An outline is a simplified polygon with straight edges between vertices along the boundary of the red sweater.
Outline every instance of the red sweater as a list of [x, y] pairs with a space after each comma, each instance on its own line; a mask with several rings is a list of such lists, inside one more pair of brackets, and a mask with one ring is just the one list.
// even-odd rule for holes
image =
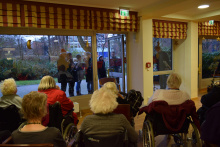
[[74, 106], [72, 101], [68, 98], [66, 96], [65, 92], [61, 91], [63, 90], [53, 89], [49, 89], [45, 90], [42, 90], [38, 92], [42, 92], [46, 94], [47, 94], [47, 103], [49, 104], [53, 104], [57, 101], [59, 101], [60, 102], [63, 116], [65, 116], [69, 111], [73, 109], [73, 105]]
[[154, 101], [147, 106], [144, 107], [139, 110], [139, 114], [138, 115], [142, 114], [144, 112], [148, 114], [149, 114], [153, 111], [162, 114], [163, 120], [167, 128], [168, 129], [172, 131], [177, 131], [181, 129], [185, 120], [188, 114], [189, 115], [192, 117], [193, 121], [199, 130], [200, 130], [200, 126], [197, 113], [196, 114], [196, 109], [195, 104], [192, 100], [188, 100], [183, 103], [179, 105], [167, 105], [169, 104], [165, 101]]

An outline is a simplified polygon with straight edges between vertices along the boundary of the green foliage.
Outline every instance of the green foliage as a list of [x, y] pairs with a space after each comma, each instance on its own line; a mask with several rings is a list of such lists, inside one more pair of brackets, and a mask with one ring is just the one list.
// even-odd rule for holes
[[209, 53], [202, 53], [202, 78], [209, 78], [213, 76], [214, 72], [215, 71], [218, 64], [217, 61], [218, 63], [218, 58], [220, 54], [220, 53], [218, 50], [217, 52]]
[[56, 62], [50, 62], [47, 60], [42, 60], [36, 59], [36, 61], [33, 57], [33, 59], [27, 60], [5, 60], [7, 59], [0, 60], [0, 80], [1, 80], [12, 77], [13, 78], [16, 80], [38, 80], [42, 78], [43, 76], [48, 75], [55, 77], [57, 76], [57, 67]]

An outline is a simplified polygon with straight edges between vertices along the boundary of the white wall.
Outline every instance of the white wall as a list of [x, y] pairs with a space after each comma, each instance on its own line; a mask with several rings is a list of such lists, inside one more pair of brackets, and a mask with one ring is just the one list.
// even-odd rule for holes
[[143, 95], [143, 78], [142, 80], [143, 74], [143, 67], [142, 69], [143, 63], [143, 50], [142, 31], [142, 25], [140, 25], [140, 29], [139, 32], [133, 33], [135, 32], [130, 32], [128, 33], [127, 42], [128, 49], [127, 51], [127, 55], [128, 77], [128, 91], [132, 89], [134, 89], [140, 91]]
[[185, 90], [190, 96], [192, 98], [198, 97], [198, 24], [194, 22], [189, 22], [188, 25], [187, 33], [187, 37], [186, 40], [178, 40], [178, 45], [173, 44], [174, 48], [174, 62], [173, 60], [174, 66], [174, 71], [180, 74], [182, 78], [182, 84], [180, 88], [181, 90]]
[[[141, 20], [140, 28], [140, 32], [136, 33], [129, 33], [128, 42], [129, 47], [128, 54], [127, 59], [128, 57], [128, 79], [129, 77], [128, 84], [128, 89], [133, 89], [141, 91], [142, 95], [144, 99], [144, 104], [147, 104], [147, 100], [153, 93], [153, 49], [152, 26], [152, 19], [147, 19], [149, 20]], [[150, 67], [148, 71], [145, 67], [146, 62], [151, 62], [151, 69]]]

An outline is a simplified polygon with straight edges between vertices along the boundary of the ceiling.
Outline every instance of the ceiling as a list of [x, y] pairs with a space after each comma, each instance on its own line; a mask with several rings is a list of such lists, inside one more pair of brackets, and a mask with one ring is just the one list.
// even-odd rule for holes
[[[119, 9], [119, 7], [125, 7], [130, 8], [131, 11], [135, 11], [139, 12], [139, 16], [142, 16], [142, 19], [148, 19], [152, 18], [157, 19], [176, 20], [181, 21], [206, 21], [211, 20], [220, 21], [220, 0], [108, 0], [110, 1], [104, 0], [51, 0], [27, 0], [30, 1], [34, 1], [51, 3], [64, 4], [81, 6], [96, 7], [100, 8]], [[210, 6], [209, 8], [205, 9], [198, 9], [197, 7], [202, 4], [209, 4]]]

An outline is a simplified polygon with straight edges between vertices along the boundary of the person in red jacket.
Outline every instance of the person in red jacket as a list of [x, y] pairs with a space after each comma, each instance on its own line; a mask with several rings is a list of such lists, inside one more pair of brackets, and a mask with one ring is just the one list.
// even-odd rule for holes
[[[73, 109], [73, 102], [68, 98], [66, 96], [65, 92], [61, 90], [60, 91], [58, 87], [57, 89], [56, 83], [53, 77], [49, 76], [44, 76], [41, 80], [38, 89], [38, 91], [47, 94], [47, 103], [49, 104], [53, 104], [57, 101], [59, 101], [60, 102], [63, 116], [65, 116], [69, 111]], [[78, 119], [76, 113], [73, 112], [72, 115], [73, 113], [74, 124], [77, 125], [78, 121]]]

